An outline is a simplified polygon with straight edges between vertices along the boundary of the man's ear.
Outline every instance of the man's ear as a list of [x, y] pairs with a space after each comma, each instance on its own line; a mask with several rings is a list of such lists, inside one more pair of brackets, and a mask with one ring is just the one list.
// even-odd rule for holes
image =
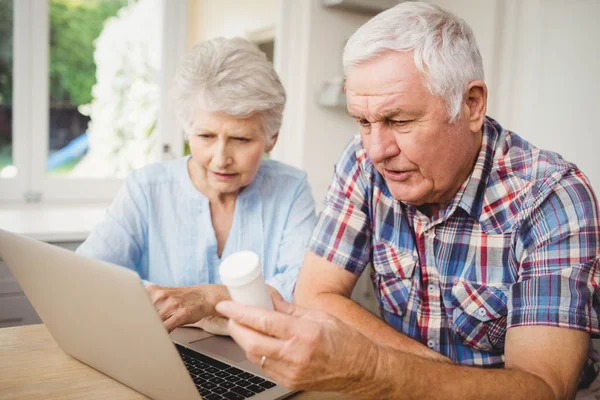
[[487, 98], [488, 92], [487, 87], [483, 81], [477, 80], [469, 83], [466, 94], [466, 116], [471, 132], [480, 132], [484, 121], [487, 109]]
[[270, 153], [274, 147], [276, 143], [278, 138], [279, 132], [277, 132], [277, 133], [273, 135], [271, 139], [271, 143], [269, 144], [265, 150], [266, 153]]

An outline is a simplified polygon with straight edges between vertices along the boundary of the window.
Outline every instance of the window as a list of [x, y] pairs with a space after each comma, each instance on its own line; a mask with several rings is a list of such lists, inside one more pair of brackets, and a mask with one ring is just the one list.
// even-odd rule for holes
[[170, 153], [170, 149], [181, 148], [183, 139], [165, 97], [177, 62], [185, 51], [186, 0], [0, 0], [0, 201], [104, 201], [112, 198], [126, 173], [148, 163], [179, 155]]
[[13, 0], [0, 0], [0, 177], [7, 179], [14, 178], [17, 174], [17, 170], [13, 164], [12, 141], [12, 121], [13, 81], [12, 77], [13, 73], [13, 6], [14, 8]]
[[[131, 14], [140, 14], [135, 8], [139, 8], [138, 4], [128, 7], [128, 0], [101, 0], [81, 2], [74, 2], [70, 0], [49, 0], [49, 7], [49, 129], [48, 154], [46, 169], [47, 174], [53, 177], [92, 176], [94, 171], [85, 162], [96, 150], [90, 142], [88, 129], [92, 105], [108, 101], [105, 96], [114, 101], [117, 96], [110, 86], [117, 78], [128, 79], [128, 85], [137, 80], [129, 78], [127, 71], [112, 70], [108, 73], [102, 71], [111, 60], [101, 55], [109, 53], [112, 59], [128, 60], [114, 46], [108, 53], [106, 48], [120, 42], [135, 46], [129, 32], [125, 32], [124, 39], [116, 37], [116, 31], [123, 28], [117, 25], [130, 23]], [[117, 135], [117, 130], [112, 124], [97, 134], [109, 137]], [[138, 56], [141, 65], [147, 65], [146, 57]], [[117, 13], [122, 10], [127, 11], [129, 15], [116, 17]], [[92, 130], [98, 131], [99, 121], [94, 120]], [[110, 172], [103, 170], [104, 174], [111, 176]], [[97, 95], [91, 95], [94, 87]], [[158, 43], [154, 42], [151, 47], [157, 47]], [[107, 159], [109, 154], [103, 154]], [[112, 132], [106, 131], [112, 128]]]

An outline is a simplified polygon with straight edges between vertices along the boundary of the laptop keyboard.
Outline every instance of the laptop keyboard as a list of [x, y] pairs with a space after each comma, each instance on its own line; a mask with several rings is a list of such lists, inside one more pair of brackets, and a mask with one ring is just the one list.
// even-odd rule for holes
[[191, 350], [177, 344], [175, 344], [197, 388], [203, 399], [210, 400], [219, 400], [223, 399], [232, 400], [240, 400], [251, 397], [258, 393], [262, 392], [275, 386], [276, 384], [252, 374], [241, 370], [224, 363]]

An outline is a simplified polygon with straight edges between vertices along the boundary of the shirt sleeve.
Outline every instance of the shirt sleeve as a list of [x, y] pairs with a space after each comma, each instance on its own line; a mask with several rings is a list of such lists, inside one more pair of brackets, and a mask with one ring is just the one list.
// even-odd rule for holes
[[560, 180], [547, 197], [525, 218], [517, 235], [516, 253], [519, 258], [519, 278], [509, 291], [508, 327], [531, 325], [541, 325], [561, 327], [580, 330], [595, 334], [599, 334], [600, 301], [598, 265], [599, 243], [599, 226], [597, 201], [587, 179], [578, 171], [574, 171]]
[[103, 220], [94, 228], [88, 237], [77, 249], [77, 254], [87, 257], [102, 260], [134, 270], [143, 278], [147, 278], [147, 274], [141, 270], [140, 263], [145, 246], [145, 239], [147, 231], [147, 203], [146, 198], [138, 182], [133, 174], [127, 178], [105, 215]]
[[285, 300], [291, 302], [294, 289], [297, 277], [306, 249], [307, 244], [316, 221], [315, 206], [306, 177], [304, 177], [297, 190], [289, 213], [278, 249], [277, 270], [276, 274], [266, 281], [268, 284], [278, 290]]
[[370, 180], [365, 172], [366, 155], [357, 136], [347, 147], [335, 168], [333, 178], [324, 202], [324, 207], [320, 215], [309, 244], [309, 251], [357, 275], [361, 274], [370, 260], [371, 252], [372, 235], [369, 206], [370, 200]]

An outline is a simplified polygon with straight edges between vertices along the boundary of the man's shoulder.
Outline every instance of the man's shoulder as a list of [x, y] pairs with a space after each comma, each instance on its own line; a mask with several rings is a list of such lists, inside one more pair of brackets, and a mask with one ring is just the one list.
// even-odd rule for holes
[[581, 172], [577, 169], [576, 165], [567, 161], [557, 153], [550, 151], [539, 149], [515, 133], [508, 131], [503, 131], [497, 143], [495, 155], [488, 179], [482, 212], [483, 219], [496, 230], [509, 230], [514, 227], [554, 192], [559, 191], [563, 188], [578, 183], [589, 184]]
[[577, 168], [574, 164], [565, 160], [560, 154], [550, 151], [541, 149], [536, 147], [515, 133], [508, 131], [504, 131], [501, 139], [498, 143], [497, 152], [494, 161], [494, 166], [499, 178], [511, 178], [525, 182], [536, 182], [540, 184], [547, 182], [551, 184], [555, 183], [557, 178]]

